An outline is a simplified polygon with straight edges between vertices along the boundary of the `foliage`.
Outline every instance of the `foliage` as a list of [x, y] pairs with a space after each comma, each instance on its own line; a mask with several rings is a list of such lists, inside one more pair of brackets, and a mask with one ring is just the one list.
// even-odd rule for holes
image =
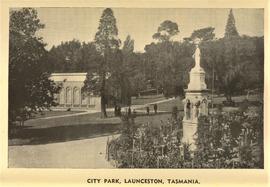
[[42, 40], [42, 38], [36, 36], [36, 32], [44, 27], [38, 18], [36, 10], [29, 8], [23, 8], [23, 9], [11, 11], [10, 15], [9, 40], [9, 119], [11, 123], [18, 119], [22, 121], [26, 120], [30, 115], [36, 112], [55, 105], [54, 94], [58, 92], [60, 88], [53, 81], [49, 79], [50, 73], [48, 62], [47, 53], [45, 49], [45, 45]]
[[97, 69], [98, 63], [101, 59], [101, 55], [97, 52], [96, 48], [93, 42], [87, 43], [83, 42], [82, 44], [80, 41], [73, 39], [75, 40], [64, 42], [57, 46], [53, 46], [49, 52], [49, 56], [50, 64], [52, 64], [51, 70], [54, 72], [82, 72], [88, 69]]
[[128, 35], [123, 43], [123, 48], [120, 50], [120, 41], [118, 38], [118, 30], [116, 24], [116, 20], [111, 9], [105, 9], [101, 17], [99, 27], [95, 37], [95, 41], [88, 43], [81, 43], [76, 40], [65, 42], [58, 46], [51, 48], [50, 53], [51, 69], [56, 72], [75, 72], [88, 71], [88, 78], [98, 77], [99, 81], [95, 81], [87, 79], [86, 83], [101, 84], [93, 86], [90, 91], [90, 86], [86, 86], [85, 91], [98, 93], [102, 96], [103, 114], [105, 106], [111, 104], [113, 99], [116, 103], [127, 105], [130, 104], [130, 95], [136, 95], [150, 87], [157, 89], [157, 95], [160, 91], [167, 97], [183, 95], [183, 91], [189, 82], [189, 71], [194, 65], [194, 60], [192, 57], [195, 47], [191, 41], [197, 38], [201, 38], [200, 50], [201, 48], [201, 65], [206, 72], [206, 79], [207, 87], [219, 93], [224, 93], [227, 98], [227, 104], [233, 104], [232, 96], [238, 94], [245, 94], [244, 92], [255, 89], [263, 90], [264, 69], [264, 37], [259, 37], [239, 36], [236, 27], [232, 9], [229, 14], [226, 27], [225, 37], [217, 39], [214, 32], [215, 28], [211, 27], [207, 27], [195, 30], [191, 34], [189, 38], [186, 38], [182, 41], [174, 41], [171, 39], [179, 33], [178, 24], [170, 20], [163, 21], [152, 37], [160, 42], [155, 43], [153, 42], [145, 46], [145, 52], [141, 53], [134, 52], [134, 40]]
[[[262, 155], [256, 158], [256, 154], [257, 154], [263, 151], [263, 149], [260, 143], [263, 137], [260, 134], [261, 129], [256, 129], [257, 126], [262, 126], [258, 120], [263, 117], [259, 112], [255, 115], [246, 115], [241, 112], [228, 113], [222, 112], [224, 113], [215, 114], [209, 117], [201, 117], [198, 126], [198, 137], [196, 141], [197, 149], [195, 152], [194, 163], [194, 167], [201, 168], [209, 167], [218, 168], [229, 168], [233, 167], [240, 168], [258, 168], [262, 167], [263, 159]], [[256, 149], [258, 152], [252, 152], [251, 149]]]
[[172, 37], [179, 33], [179, 31], [177, 23], [173, 22], [169, 20], [166, 20], [162, 22], [158, 28], [157, 34], [156, 32], [153, 36], [153, 39], [155, 39], [161, 42], [169, 41], [171, 38]]
[[245, 113], [239, 112], [229, 113], [221, 112], [213, 114], [210, 116], [200, 116], [197, 131], [196, 148], [194, 152], [190, 151], [189, 145], [181, 143], [182, 135], [181, 119], [169, 119], [165, 122], [161, 122], [161, 125], [148, 123], [144, 124], [136, 124], [133, 118], [123, 117], [123, 126], [122, 134], [116, 139], [112, 140], [109, 144], [109, 151], [110, 157], [118, 163], [117, 167], [130, 168], [134, 167], [137, 168], [263, 168], [263, 161], [262, 128], [257, 128], [262, 126], [262, 113], [259, 111], [252, 111], [252, 113]]
[[[107, 117], [106, 108], [107, 101], [106, 100], [108, 93], [108, 89], [109, 85], [107, 82], [108, 78], [112, 75], [117, 75], [116, 71], [121, 67], [122, 66], [116, 63], [122, 63], [122, 57], [119, 50], [120, 42], [118, 38], [118, 30], [116, 24], [116, 20], [113, 14], [113, 12], [110, 8], [106, 8], [103, 12], [100, 21], [97, 33], [96, 33], [94, 42], [97, 50], [102, 57], [97, 67], [96, 72], [89, 70], [87, 78], [85, 81], [84, 92], [96, 92], [100, 94], [101, 100], [101, 117]], [[97, 81], [91, 80], [95, 76]], [[117, 80], [117, 77], [114, 77], [114, 80]], [[99, 84], [93, 86], [90, 84]], [[92, 89], [97, 88], [97, 91]], [[117, 67], [118, 69], [113, 69]]]
[[[231, 101], [231, 97], [236, 94], [244, 94], [244, 91], [250, 89], [260, 88], [263, 81], [262, 75], [263, 73], [263, 60], [261, 56], [263, 52], [263, 46], [262, 44], [263, 38], [255, 37], [250, 37], [244, 36], [242, 37], [236, 37], [224, 38], [213, 41], [202, 42], [200, 46], [201, 52], [201, 63], [206, 72], [206, 80], [207, 84], [210, 89], [212, 85], [211, 83], [214, 78], [214, 89], [220, 93], [224, 93], [228, 101], [232, 103]], [[212, 77], [213, 71], [215, 77]]]
[[194, 62], [192, 58], [192, 54], [194, 49], [194, 46], [187, 42], [183, 43], [177, 42], [164, 42], [162, 43], [151, 43], [150, 45], [146, 45], [145, 50], [145, 57], [146, 69], [147, 73], [146, 74], [147, 80], [153, 80], [155, 87], [162, 89], [165, 96], [175, 96], [183, 94], [183, 88], [187, 85], [189, 76], [188, 72], [189, 72]]
[[214, 32], [215, 28], [211, 27], [205, 27], [207, 28], [197, 29], [199, 30], [194, 30], [192, 34], [191, 35], [190, 40], [194, 40], [194, 39], [198, 38], [202, 41], [204, 41], [213, 40], [215, 36]]
[[238, 32], [235, 25], [235, 20], [232, 9], [230, 9], [230, 12], [228, 17], [226, 26], [225, 30], [225, 34], [224, 37], [227, 38], [235, 37], [239, 36]]
[[[127, 168], [127, 167], [144, 168], [166, 168], [170, 167], [175, 168], [180, 167], [181, 162], [179, 146], [179, 142], [182, 136], [180, 129], [180, 123], [181, 123], [179, 119], [175, 120], [169, 118], [167, 122], [162, 122], [162, 126], [160, 128], [152, 126], [150, 123], [140, 125], [135, 123], [133, 117], [124, 116], [122, 117], [123, 123], [123, 129], [120, 137], [111, 141], [109, 144], [109, 153], [112, 158], [117, 161], [118, 167], [122, 167]], [[179, 161], [179, 165], [174, 163], [178, 163]]]

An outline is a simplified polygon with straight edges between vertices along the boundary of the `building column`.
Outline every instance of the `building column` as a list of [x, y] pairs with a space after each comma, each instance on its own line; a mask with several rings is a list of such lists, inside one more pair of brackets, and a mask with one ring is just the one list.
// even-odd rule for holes
[[79, 106], [81, 109], [82, 99], [82, 92], [81, 91], [82, 87], [79, 87]]

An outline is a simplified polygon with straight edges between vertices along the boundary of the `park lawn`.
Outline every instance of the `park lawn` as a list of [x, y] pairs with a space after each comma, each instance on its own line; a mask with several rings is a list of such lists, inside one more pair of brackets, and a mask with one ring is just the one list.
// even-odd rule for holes
[[109, 121], [114, 122], [116, 118], [111, 117], [113, 116], [112, 112], [108, 112], [108, 118], [102, 119], [100, 117], [100, 113], [96, 113], [84, 114], [76, 116], [69, 116], [56, 118], [50, 119], [41, 119], [43, 118], [28, 120], [25, 122], [25, 126], [29, 128], [46, 128], [62, 126], [76, 125], [87, 124], [103, 123], [107, 123]]
[[69, 114], [80, 113], [84, 111], [42, 111], [42, 113], [38, 113], [33, 115], [31, 118], [32, 119], [36, 119], [48, 117], [57, 116], [65, 115]]
[[[101, 136], [114, 134], [120, 132], [121, 128], [121, 119], [118, 117], [113, 117], [113, 112], [108, 110], [108, 118], [100, 119], [100, 113], [96, 113], [84, 114], [76, 116], [69, 116], [50, 119], [44, 119], [40, 118], [28, 120], [25, 123], [25, 127], [18, 129], [17, 128], [18, 132], [9, 137], [9, 145], [19, 145], [40, 144], [44, 144], [58, 142], [62, 142], [74, 140], [91, 138]], [[179, 97], [162, 103], [158, 103], [158, 111], [161, 111], [157, 114], [153, 114], [153, 109], [150, 105], [150, 115], [146, 115], [145, 113], [138, 112], [138, 116], [134, 119], [136, 124], [144, 124], [150, 121], [150, 125], [158, 126], [167, 121], [171, 116], [172, 107], [177, 105], [179, 112], [180, 110], [180, 115], [183, 115], [183, 108], [182, 99]], [[241, 96], [240, 97], [236, 97], [232, 98], [237, 102], [240, 102], [244, 100], [246, 96]], [[162, 100], [165, 98], [159, 97], [154, 97], [152, 100], [150, 97], [146, 103], [152, 102], [154, 99]], [[222, 97], [215, 98], [215, 103], [221, 102], [226, 99]], [[251, 96], [249, 100], [255, 100], [259, 97], [255, 96]], [[49, 115], [59, 114], [61, 113], [56, 112]], [[62, 111], [61, 115], [63, 115]]]
[[[150, 124], [150, 126], [154, 126], [157, 127], [167, 122], [172, 117], [171, 113], [167, 112], [169, 113], [162, 113], [147, 115], [146, 114], [138, 116], [135, 119], [135, 123], [138, 124], [145, 124], [149, 122]], [[184, 114], [181, 112], [178, 114], [182, 116]]]
[[49, 119], [35, 119], [26, 121], [23, 128], [16, 129], [17, 132], [9, 136], [9, 145], [24, 145], [43, 144], [61, 142], [83, 139], [91, 138], [108, 135], [114, 134], [119, 132], [121, 122], [120, 118], [116, 117], [111, 117], [103, 119], [100, 118], [100, 113], [94, 113], [77, 116], [72, 116], [59, 118]]
[[132, 97], [131, 104], [134, 105], [144, 105], [146, 104], [155, 102], [160, 101], [166, 99], [163, 95], [150, 95], [148, 96], [143, 96], [136, 98], [137, 97]]
[[[237, 102], [242, 102], [246, 99], [246, 95], [241, 95], [239, 96], [233, 96], [232, 99], [233, 101], [239, 103]], [[221, 103], [227, 99], [223, 96], [216, 96], [212, 99], [214, 99], [214, 103], [217, 104], [223, 104]], [[259, 101], [260, 99], [260, 95], [258, 94], [252, 94], [254, 95], [250, 95], [248, 98], [249, 101]], [[211, 95], [209, 95], [210, 98], [208, 99], [211, 99]]]
[[158, 106], [158, 110], [161, 111], [172, 112], [172, 108], [175, 106], [177, 106], [178, 110], [181, 110], [179, 111], [183, 110], [183, 104], [182, 99], [181, 97], [177, 97], [173, 99], [166, 102], [161, 103], [157, 104]]

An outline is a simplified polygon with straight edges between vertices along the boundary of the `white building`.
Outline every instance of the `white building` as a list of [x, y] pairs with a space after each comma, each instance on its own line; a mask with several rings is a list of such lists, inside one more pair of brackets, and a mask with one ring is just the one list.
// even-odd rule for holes
[[70, 108], [75, 109], [91, 109], [95, 110], [100, 111], [100, 107], [101, 101], [100, 97], [92, 94], [88, 95], [82, 93], [82, 87], [84, 86], [84, 82], [86, 78], [87, 73], [52, 73], [50, 79], [58, 83], [62, 84], [62, 88], [59, 93], [55, 95], [56, 100], [59, 105], [53, 108], [60, 109], [66, 109]]

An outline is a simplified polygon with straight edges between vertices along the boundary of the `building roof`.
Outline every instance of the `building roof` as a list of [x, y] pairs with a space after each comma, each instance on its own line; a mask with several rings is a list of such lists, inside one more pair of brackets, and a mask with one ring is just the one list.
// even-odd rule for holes
[[50, 79], [56, 82], [71, 81], [76, 81], [81, 82], [85, 81], [87, 73], [83, 72], [81, 73], [52, 73], [50, 77]]

